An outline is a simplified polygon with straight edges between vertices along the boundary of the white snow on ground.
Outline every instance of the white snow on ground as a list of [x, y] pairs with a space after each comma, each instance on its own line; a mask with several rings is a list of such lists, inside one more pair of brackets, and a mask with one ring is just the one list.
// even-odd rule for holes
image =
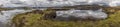
[[112, 6], [110, 7], [120, 6], [120, 0], [0, 0], [0, 5], [3, 5], [0, 7], [25, 7], [23, 6], [30, 7], [48, 7], [61, 6], [68, 6], [81, 5], [85, 5], [90, 4], [88, 5], [94, 4], [103, 5]]
[[[9, 20], [13, 18], [11, 17], [14, 17], [14, 15], [26, 12], [28, 12], [28, 10], [24, 10], [17, 9], [13, 10], [3, 11], [0, 12], [0, 22], [4, 23], [8, 23]], [[30, 10], [29, 9], [29, 11], [30, 11]]]

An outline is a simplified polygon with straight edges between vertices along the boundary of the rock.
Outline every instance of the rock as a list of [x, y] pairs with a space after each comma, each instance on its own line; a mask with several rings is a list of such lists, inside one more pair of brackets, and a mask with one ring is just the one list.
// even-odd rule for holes
[[100, 19], [106, 19], [107, 18], [107, 14], [103, 12], [100, 10], [92, 11], [94, 10], [69, 10], [67, 11], [56, 11], [56, 18], [54, 19], [61, 20], [74, 20], [78, 19], [76, 20], [85, 19], [95, 19], [93, 20]]

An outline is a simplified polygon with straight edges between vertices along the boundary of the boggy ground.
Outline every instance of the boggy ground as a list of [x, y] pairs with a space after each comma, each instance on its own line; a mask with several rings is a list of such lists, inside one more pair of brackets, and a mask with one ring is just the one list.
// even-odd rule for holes
[[[105, 12], [110, 15], [107, 17], [109, 18], [102, 20], [95, 20], [97, 21], [93, 20], [95, 21], [91, 20], [86, 20], [72, 21], [61, 21], [51, 20], [51, 17], [56, 17], [54, 16], [56, 14], [51, 12], [56, 12], [53, 10], [47, 10], [43, 11], [39, 10], [34, 10], [34, 11], [21, 14], [16, 15], [13, 19], [12, 21], [13, 23], [11, 24], [13, 24], [17, 27], [120, 27], [120, 10], [119, 9], [111, 8], [105, 8]], [[44, 17], [47, 15], [51, 15], [51, 16]], [[53, 15], [52, 15], [52, 14], [53, 14]]]

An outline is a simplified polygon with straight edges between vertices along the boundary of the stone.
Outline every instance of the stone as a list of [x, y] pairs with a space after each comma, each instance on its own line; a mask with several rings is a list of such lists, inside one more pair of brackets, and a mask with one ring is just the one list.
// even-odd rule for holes
[[61, 20], [75, 20], [78, 19], [76, 20], [85, 19], [96, 19], [94, 20], [99, 19], [106, 19], [107, 18], [107, 14], [99, 10], [76, 10], [72, 9], [74, 10], [61, 11], [56, 11], [56, 18], [54, 19]]

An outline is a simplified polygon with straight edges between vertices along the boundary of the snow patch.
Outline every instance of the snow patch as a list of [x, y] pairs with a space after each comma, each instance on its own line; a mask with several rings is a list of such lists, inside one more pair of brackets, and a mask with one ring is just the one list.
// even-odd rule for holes
[[88, 5], [95, 4], [104, 6], [108, 5], [107, 6], [115, 7], [116, 6], [120, 6], [120, 0], [0, 0], [0, 5], [3, 5], [0, 7], [50, 7], [63, 6], [68, 6], [81, 5]]

